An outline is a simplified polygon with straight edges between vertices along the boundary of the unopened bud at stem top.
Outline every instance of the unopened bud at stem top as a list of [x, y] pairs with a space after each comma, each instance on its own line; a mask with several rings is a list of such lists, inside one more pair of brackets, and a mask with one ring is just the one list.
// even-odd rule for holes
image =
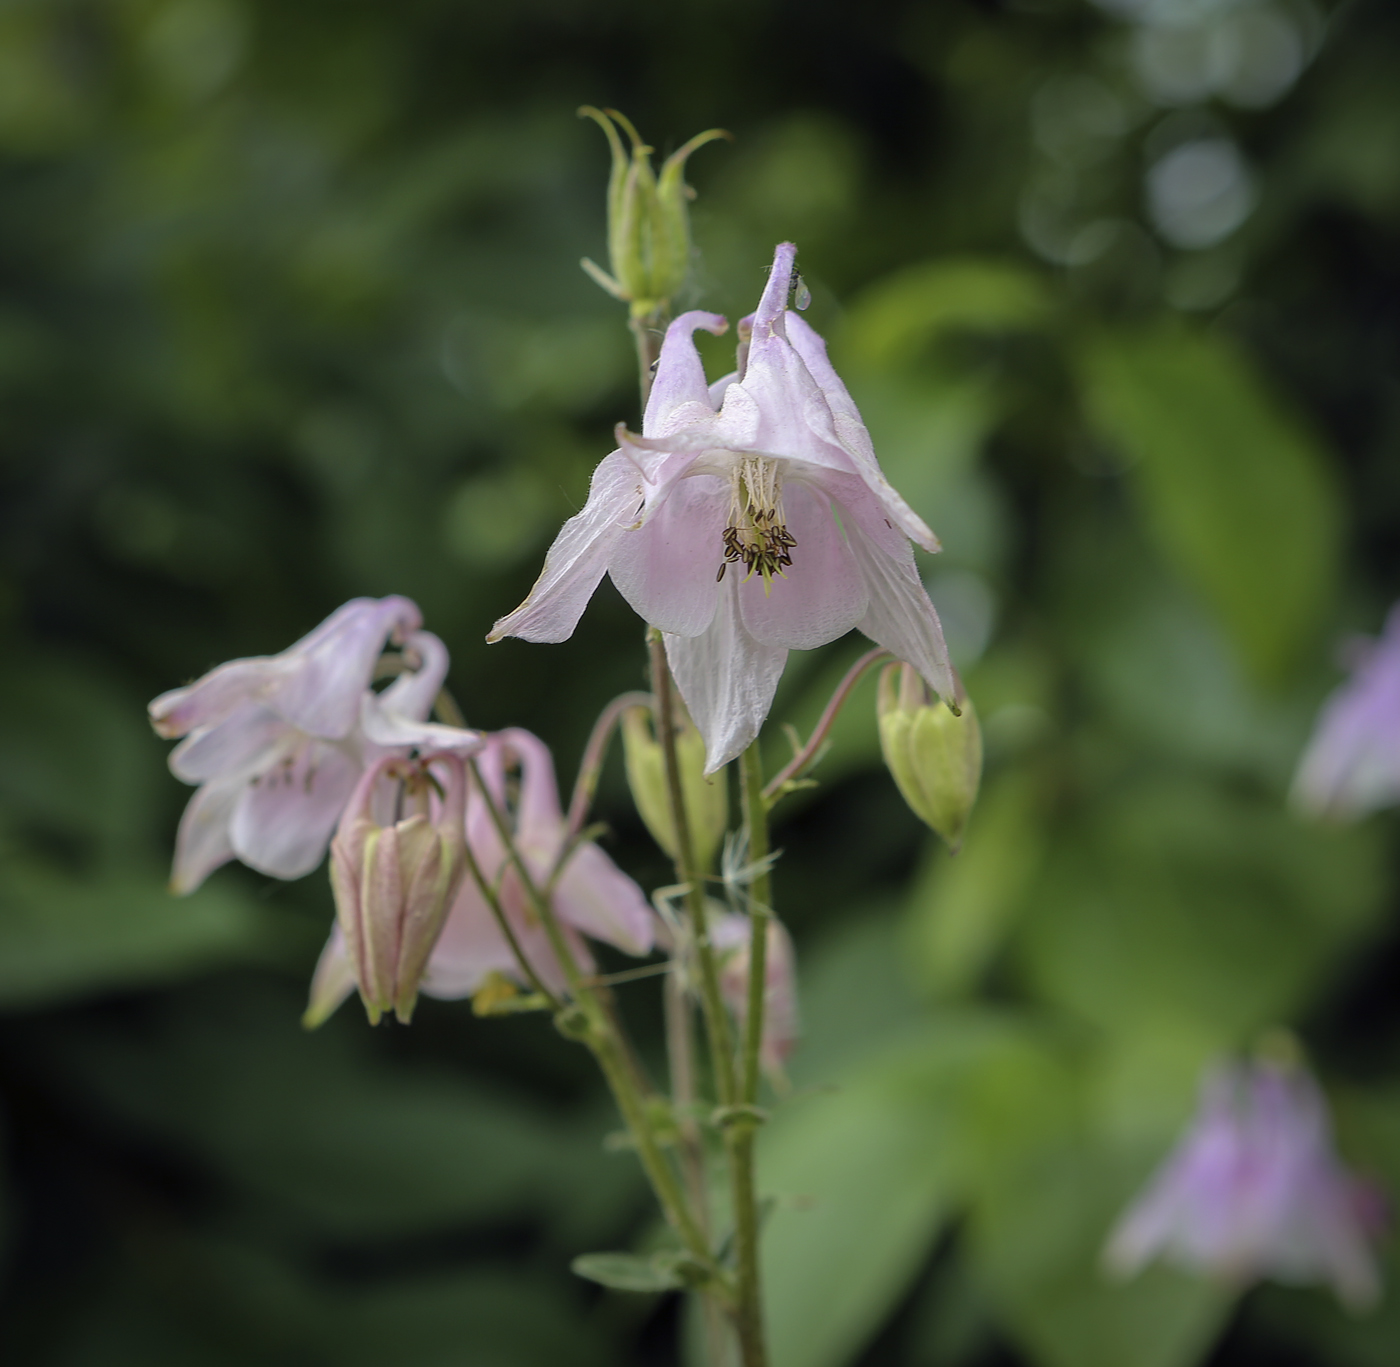
[[[578, 113], [596, 120], [608, 138], [613, 158], [608, 191], [608, 235], [611, 276], [585, 258], [583, 268], [612, 295], [631, 304], [631, 316], [639, 319], [664, 311], [684, 285], [690, 269], [689, 199], [692, 193], [684, 180], [684, 163], [693, 152], [711, 140], [730, 137], [724, 130], [712, 129], [695, 136], [664, 161], [658, 177], [649, 163], [652, 149], [643, 143], [630, 121], [616, 111], [583, 106]], [[623, 129], [632, 145], [630, 157], [624, 149], [618, 129]]]
[[354, 793], [331, 847], [331, 874], [338, 922], [349, 950], [359, 991], [372, 1024], [391, 1010], [402, 1023], [410, 1020], [422, 977], [464, 873], [466, 779], [463, 759], [452, 753], [411, 761], [394, 758], [383, 760], [365, 774]]
[[978, 793], [982, 764], [982, 740], [974, 708], [957, 681], [958, 713], [934, 696], [917, 672], [906, 663], [886, 665], [881, 674], [878, 707], [880, 741], [885, 761], [908, 806], [956, 852]]

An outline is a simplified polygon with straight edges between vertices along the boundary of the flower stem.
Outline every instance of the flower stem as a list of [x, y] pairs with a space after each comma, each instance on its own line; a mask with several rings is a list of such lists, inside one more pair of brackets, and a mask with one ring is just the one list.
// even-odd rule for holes
[[648, 402], [654, 376], [654, 368], [659, 357], [666, 327], [668, 320], [664, 311], [659, 309], [654, 312], [629, 319], [629, 329], [633, 334], [638, 360], [641, 407], [644, 414]]
[[[601, 1067], [665, 1216], [715, 1286], [722, 1289], [728, 1280], [714, 1258], [702, 1228], [687, 1203], [675, 1172], [656, 1138], [639, 1081], [629, 1065], [629, 1059], [615, 1023], [578, 966], [550, 900], [538, 886], [517, 847], [506, 817], [485, 783], [475, 759], [469, 763], [479, 791], [532, 909], [542, 924], [581, 1015], [578, 1025], [565, 1031], [587, 1045]], [[564, 1010], [557, 1019], [563, 1025], [568, 1013]], [[514, 937], [510, 937], [519, 957], [520, 952]]]
[[770, 804], [782, 795], [785, 785], [797, 779], [811, 765], [849, 695], [864, 674], [876, 664], [887, 658], [894, 658], [884, 647], [877, 647], [863, 655], [851, 667], [834, 692], [805, 746], [762, 790], [762, 796]]
[[663, 754], [669, 802], [676, 839], [676, 871], [679, 882], [684, 886], [700, 980], [700, 999], [709, 1042], [715, 1089], [721, 1106], [731, 1107], [737, 1102], [732, 1039], [720, 989], [718, 969], [710, 941], [703, 883], [696, 861], [677, 755], [672, 681], [660, 631], [651, 627], [648, 634], [653, 688], [656, 699], [656, 724]]
[[766, 989], [766, 961], [771, 898], [771, 876], [768, 866], [769, 836], [759, 741], [752, 742], [740, 758], [742, 806], [748, 838], [748, 857], [755, 872], [750, 891], [749, 908], [751, 935], [739, 1118], [726, 1129], [733, 1189], [737, 1267], [737, 1302], [735, 1316], [745, 1367], [762, 1367], [766, 1362], [762, 1309], [759, 1254], [759, 1223], [755, 1184], [755, 1144], [759, 1117], [757, 1112]]
[[569, 807], [566, 839], [570, 841], [582, 831], [597, 788], [609, 743], [622, 715], [633, 705], [653, 709], [654, 701], [652, 694], [633, 690], [621, 695], [608, 704], [595, 722], [583, 755]]
[[[693, 1028], [693, 1001], [674, 962], [664, 984], [663, 995], [672, 1102], [680, 1138], [679, 1151], [682, 1174], [693, 1209], [707, 1239], [710, 1233], [710, 1216], [704, 1139], [695, 1114], [697, 1099]], [[701, 1361], [708, 1367], [729, 1367], [730, 1360], [727, 1349], [731, 1333], [722, 1307], [714, 1297], [702, 1294], [699, 1298], [701, 1341]]]

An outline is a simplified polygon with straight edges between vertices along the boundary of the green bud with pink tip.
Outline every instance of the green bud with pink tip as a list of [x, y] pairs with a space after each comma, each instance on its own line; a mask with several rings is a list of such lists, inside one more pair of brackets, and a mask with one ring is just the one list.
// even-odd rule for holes
[[878, 704], [879, 735], [885, 762], [908, 806], [956, 852], [978, 793], [982, 766], [982, 740], [975, 710], [955, 676], [957, 710], [937, 698], [914, 668], [901, 662], [886, 666], [881, 675]]

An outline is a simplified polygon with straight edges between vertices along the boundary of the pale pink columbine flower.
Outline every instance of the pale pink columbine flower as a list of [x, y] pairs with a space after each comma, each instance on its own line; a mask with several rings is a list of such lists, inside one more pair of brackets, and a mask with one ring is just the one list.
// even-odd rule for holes
[[1294, 803], [1314, 814], [1353, 818], [1400, 801], [1400, 603], [1391, 609], [1380, 640], [1365, 639], [1355, 642], [1353, 676], [1325, 702], [1293, 783]]
[[1379, 1278], [1367, 1237], [1376, 1203], [1373, 1192], [1342, 1166], [1333, 1149], [1326, 1103], [1314, 1080], [1300, 1068], [1259, 1062], [1216, 1068], [1206, 1077], [1199, 1111], [1183, 1139], [1115, 1228], [1105, 1251], [1106, 1266], [1121, 1275], [1134, 1275], [1156, 1257], [1242, 1287], [1264, 1277], [1291, 1283], [1330, 1283], [1341, 1300], [1351, 1308], [1364, 1308], [1378, 1299]]
[[[487, 736], [477, 766], [496, 804], [508, 815], [513, 839], [538, 887], [548, 888], [553, 876], [552, 903], [574, 958], [584, 973], [592, 973], [595, 964], [582, 936], [607, 942], [632, 955], [648, 954], [655, 942], [655, 916], [642, 890], [598, 847], [587, 840], [574, 848], [555, 877], [556, 865], [569, 837], [561, 808], [552, 759], [545, 744], [528, 731], [513, 728]], [[450, 1000], [475, 994], [492, 975], [503, 975], [523, 984], [528, 981], [471, 873], [463, 877], [421, 979], [421, 992]], [[496, 888], [510, 927], [535, 973], [553, 991], [563, 991], [567, 981], [478, 788], [473, 783], [467, 796], [465, 822], [466, 843], [484, 878]], [[338, 923], [318, 963], [306, 1019], [313, 1026], [333, 1012], [358, 983], [355, 957]], [[508, 776], [518, 772], [518, 791], [512, 803]]]
[[[216, 868], [234, 857], [268, 875], [284, 879], [300, 878], [318, 865], [358, 779], [368, 765], [395, 748], [429, 745], [439, 749], [471, 748], [477, 734], [425, 723], [447, 672], [448, 655], [440, 639], [422, 630], [418, 608], [408, 598], [354, 599], [280, 655], [236, 660], [215, 668], [193, 684], [161, 695], [148, 706], [153, 726], [162, 737], [185, 737], [168, 761], [177, 778], [199, 786], [180, 822], [171, 883], [177, 893], [191, 893]], [[388, 640], [401, 645], [416, 667], [377, 696], [370, 688], [376, 664]]]
[[886, 481], [854, 403], [827, 358], [823, 340], [786, 304], [792, 285], [796, 247], [781, 243], [758, 311], [740, 326], [739, 370], [709, 387], [692, 337], [697, 328], [720, 334], [728, 326], [720, 316], [695, 310], [669, 325], [640, 437], [618, 428], [619, 447], [595, 470], [586, 507], [563, 527], [527, 600], [497, 623], [489, 639], [513, 635], [538, 642], [568, 639], [605, 572], [643, 619], [662, 629], [672, 672], [706, 744], [709, 772], [735, 756], [753, 740], [766, 717], [789, 649], [818, 647], [856, 628], [909, 663], [946, 699], [954, 690], [939, 621], [915, 567], [910, 540], [934, 552], [937, 538]]
[[[596, 845], [585, 840], [571, 852], [553, 884], [552, 903], [582, 970], [592, 972], [594, 963], [580, 935], [609, 943], [629, 954], [643, 956], [653, 948], [655, 916], [643, 891]], [[513, 839], [538, 887], [547, 887], [568, 836], [567, 823], [561, 808], [552, 758], [547, 746], [529, 731], [514, 727], [491, 735], [477, 765], [498, 806], [506, 801], [508, 771], [519, 770], [519, 788], [513, 811]], [[424, 992], [449, 999], [473, 994], [492, 971], [520, 980], [521, 973], [490, 909], [470, 876], [462, 884], [425, 977]], [[486, 879], [499, 886], [504, 910], [530, 962], [541, 979], [554, 991], [564, 988], [564, 976], [480, 794], [474, 787], [468, 799], [466, 830], [469, 845]]]
[[[801, 1035], [797, 995], [795, 954], [790, 934], [777, 918], [769, 915], [767, 932], [763, 1026], [759, 1061], [765, 1073], [780, 1086], [784, 1081], [784, 1068]], [[722, 956], [720, 974], [721, 994], [740, 1031], [745, 1030], [748, 1014], [748, 995], [752, 925], [747, 915], [724, 913], [716, 917], [710, 929], [710, 941]]]

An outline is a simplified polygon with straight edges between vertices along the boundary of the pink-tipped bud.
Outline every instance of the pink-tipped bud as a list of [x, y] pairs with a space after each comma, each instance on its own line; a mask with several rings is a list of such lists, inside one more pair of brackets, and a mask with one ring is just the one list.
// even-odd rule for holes
[[885, 666], [880, 679], [878, 707], [879, 736], [886, 764], [909, 808], [957, 852], [981, 782], [982, 742], [975, 711], [955, 677], [958, 711], [936, 698], [915, 669], [905, 662]]
[[[759, 1060], [763, 1070], [778, 1087], [785, 1085], [784, 1066], [794, 1049], [801, 1034], [797, 995], [795, 953], [789, 932], [774, 916], [767, 921], [763, 1027]], [[752, 923], [746, 915], [724, 915], [712, 926], [711, 939], [716, 948], [726, 951], [720, 974], [721, 995], [742, 1031], [747, 1022]]]
[[385, 758], [367, 772], [356, 787], [331, 847], [331, 877], [339, 925], [350, 953], [356, 981], [371, 1024], [390, 1011], [404, 1024], [411, 1018], [422, 976], [465, 872], [465, 762], [456, 754], [441, 753], [416, 760]]

